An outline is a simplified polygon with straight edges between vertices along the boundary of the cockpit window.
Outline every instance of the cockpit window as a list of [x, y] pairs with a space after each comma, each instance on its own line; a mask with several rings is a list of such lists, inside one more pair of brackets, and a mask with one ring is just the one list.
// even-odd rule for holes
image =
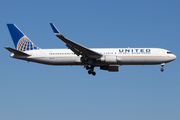
[[168, 51], [167, 54], [172, 54], [172, 53]]

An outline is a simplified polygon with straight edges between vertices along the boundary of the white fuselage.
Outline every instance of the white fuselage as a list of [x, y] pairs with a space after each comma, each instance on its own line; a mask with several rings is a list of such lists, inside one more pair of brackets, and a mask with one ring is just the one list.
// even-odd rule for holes
[[[103, 55], [101, 58], [95, 60], [92, 64], [96, 66], [107, 65], [146, 65], [157, 64], [166, 63], [176, 59], [176, 56], [167, 50], [158, 48], [99, 48], [97, 49], [90, 49], [92, 50], [99, 53]], [[88, 65], [81, 59], [82, 55], [78, 56], [73, 52], [69, 49], [41, 49], [37, 50], [32, 50], [26, 51], [24, 52], [28, 54], [31, 56], [23, 56], [11, 54], [11, 57], [15, 58], [34, 62], [51, 65]]]

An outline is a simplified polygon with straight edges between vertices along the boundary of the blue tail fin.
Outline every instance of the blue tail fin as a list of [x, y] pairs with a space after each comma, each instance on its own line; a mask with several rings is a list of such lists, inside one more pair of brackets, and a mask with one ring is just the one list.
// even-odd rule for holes
[[34, 43], [33, 45], [33, 43], [20, 29], [14, 24], [7, 24], [8, 28], [14, 43], [16, 49], [20, 51], [25, 51], [39, 49]]

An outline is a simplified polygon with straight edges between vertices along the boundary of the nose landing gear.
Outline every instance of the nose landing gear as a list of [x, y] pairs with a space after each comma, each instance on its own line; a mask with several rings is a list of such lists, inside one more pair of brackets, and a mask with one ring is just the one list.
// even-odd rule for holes
[[162, 68], [160, 70], [162, 73], [164, 70], [165, 63], [162, 63], [161, 66]]

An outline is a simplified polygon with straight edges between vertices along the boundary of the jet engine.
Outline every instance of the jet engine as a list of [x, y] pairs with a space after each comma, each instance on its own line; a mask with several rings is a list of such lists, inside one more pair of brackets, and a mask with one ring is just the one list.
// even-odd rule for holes
[[119, 65], [110, 65], [108, 66], [100, 66], [100, 69], [103, 70], [108, 70], [110, 72], [118, 72], [119, 70]]
[[101, 56], [100, 61], [107, 63], [112, 64], [113, 64], [121, 62], [121, 58], [120, 58], [115, 55], [106, 55], [102, 57]]

